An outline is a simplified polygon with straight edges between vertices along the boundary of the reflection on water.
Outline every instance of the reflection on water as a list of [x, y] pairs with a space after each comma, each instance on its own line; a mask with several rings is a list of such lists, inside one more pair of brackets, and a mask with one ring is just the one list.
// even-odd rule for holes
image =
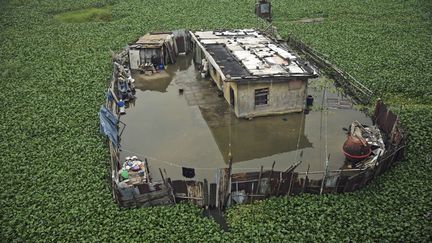
[[231, 145], [231, 153], [233, 156], [233, 162], [240, 162], [260, 158], [264, 158], [272, 155], [296, 150], [308, 147], [312, 147], [312, 145], [308, 140], [304, 133], [305, 117], [303, 113], [290, 114], [282, 117], [278, 116], [265, 117], [257, 118], [251, 121], [243, 119], [237, 119], [233, 113], [229, 111], [228, 105], [223, 104], [223, 109], [216, 109], [216, 107], [200, 107], [201, 113], [208, 125], [225, 161], [228, 161], [228, 155], [230, 151], [230, 143]]
[[134, 77], [136, 82], [135, 83], [136, 88], [142, 91], [150, 91], [167, 92], [167, 89], [171, 82], [178, 72], [186, 70], [191, 66], [190, 58], [185, 57], [181, 57], [177, 60], [176, 64], [169, 67], [168, 66], [166, 70], [155, 73], [152, 75], [148, 75], [140, 74], [140, 72], [136, 70], [131, 71]]
[[[255, 118], [251, 120], [237, 119], [223, 98], [217, 96], [217, 88], [212, 86], [208, 79], [202, 79], [195, 70], [190, 57], [180, 56], [175, 65], [170, 65], [162, 73], [152, 76], [145, 76], [134, 72], [137, 90], [135, 105], [130, 105], [126, 114], [120, 119], [127, 124], [120, 141], [123, 149], [122, 157], [134, 154], [149, 158], [150, 168], [155, 179], [159, 177], [159, 168], [166, 169], [167, 176], [174, 179], [181, 178], [181, 166], [197, 168], [197, 179], [207, 178], [210, 182], [214, 180], [216, 168], [227, 167], [228, 155], [230, 149], [234, 160], [233, 172], [259, 170], [261, 165], [268, 169], [276, 161], [275, 170], [284, 170], [298, 160], [303, 160], [302, 164], [298, 167], [298, 171], [305, 171], [309, 163], [311, 171], [323, 170], [326, 153], [331, 155], [329, 169], [338, 169], [343, 163], [344, 158], [341, 148], [346, 136], [342, 129], [348, 126], [354, 119], [366, 124], [372, 123], [363, 113], [352, 109], [330, 109], [327, 114], [318, 108], [305, 115], [301, 113]], [[315, 107], [321, 106], [322, 87], [313, 84], [323, 80], [311, 80], [309, 91], [315, 98]], [[336, 91], [326, 95], [332, 99], [339, 97]], [[183, 89], [183, 93], [178, 92]]]

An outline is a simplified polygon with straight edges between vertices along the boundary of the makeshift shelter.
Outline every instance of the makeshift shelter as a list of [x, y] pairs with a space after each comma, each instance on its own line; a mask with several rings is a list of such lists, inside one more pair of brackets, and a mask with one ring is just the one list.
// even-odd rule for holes
[[141, 37], [134, 43], [129, 46], [129, 61], [131, 69], [135, 69], [136, 70], [143, 66], [148, 65], [152, 65], [157, 66], [162, 65], [164, 66], [171, 63], [175, 63], [177, 54], [176, 42], [173, 34], [169, 32], [170, 33], [150, 33], [145, 35]]

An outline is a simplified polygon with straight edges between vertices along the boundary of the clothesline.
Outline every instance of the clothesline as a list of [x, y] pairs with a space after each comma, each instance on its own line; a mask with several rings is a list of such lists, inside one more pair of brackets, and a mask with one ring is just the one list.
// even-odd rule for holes
[[[122, 148], [121, 151], [124, 151], [130, 153], [134, 155], [141, 156], [141, 157], [156, 161], [161, 162], [165, 164], [173, 167], [182, 168], [184, 167], [193, 168], [196, 170], [212, 170], [221, 169], [221, 167], [196, 167], [188, 165], [180, 165], [176, 163], [159, 159], [146, 155], [133, 151], [126, 149]], [[238, 170], [236, 169], [245, 170], [260, 170], [261, 168], [237, 168], [233, 167], [233, 170]], [[186, 161], [187, 164], [191, 164], [191, 163]], [[271, 165], [267, 168], [271, 169]]]

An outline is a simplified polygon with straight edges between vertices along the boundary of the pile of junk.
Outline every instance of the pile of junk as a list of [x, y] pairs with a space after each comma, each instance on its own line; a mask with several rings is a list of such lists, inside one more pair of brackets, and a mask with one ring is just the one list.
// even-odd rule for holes
[[117, 69], [117, 80], [115, 89], [118, 99], [117, 106], [118, 104], [120, 114], [124, 114], [126, 113], [125, 108], [125, 103], [135, 99], [135, 80], [132, 78], [131, 71], [128, 67], [124, 67], [124, 66], [116, 62], [114, 62], [115, 65]]
[[124, 162], [122, 168], [119, 173], [121, 181], [129, 185], [139, 184], [144, 183], [149, 183], [150, 181], [149, 173], [148, 168], [147, 162], [140, 160], [137, 156], [134, 156], [130, 157], [126, 157]]
[[364, 169], [369, 168], [373, 168], [377, 165], [379, 157], [384, 154], [385, 148], [385, 144], [380, 130], [375, 126], [370, 126], [362, 125], [359, 121], [354, 121], [347, 130], [347, 138], [343, 146], [343, 152], [346, 158], [346, 164], [347, 168]]

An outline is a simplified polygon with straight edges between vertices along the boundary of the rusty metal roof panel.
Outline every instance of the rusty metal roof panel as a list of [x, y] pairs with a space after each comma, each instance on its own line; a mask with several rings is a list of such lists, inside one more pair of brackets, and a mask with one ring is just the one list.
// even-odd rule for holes
[[154, 47], [161, 46], [167, 41], [171, 38], [172, 35], [170, 34], [147, 34], [141, 37], [140, 37], [136, 43], [144, 46], [150, 46]]

